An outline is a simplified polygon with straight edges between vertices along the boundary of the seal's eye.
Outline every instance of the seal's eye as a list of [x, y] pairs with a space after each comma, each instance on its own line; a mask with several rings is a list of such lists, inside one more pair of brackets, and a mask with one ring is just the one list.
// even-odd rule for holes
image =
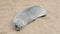
[[15, 28], [19, 28], [16, 24], [15, 27]]
[[16, 25], [15, 26], [16, 28], [20, 28]]

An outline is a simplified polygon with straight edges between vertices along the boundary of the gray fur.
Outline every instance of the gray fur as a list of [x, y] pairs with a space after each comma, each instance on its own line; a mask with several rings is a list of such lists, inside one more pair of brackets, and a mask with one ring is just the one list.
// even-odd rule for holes
[[17, 31], [21, 30], [22, 28], [23, 27], [29, 23], [31, 23], [31, 21], [32, 21], [39, 17], [46, 15], [46, 10], [41, 6], [34, 6], [30, 7], [26, 9], [21, 12], [18, 13], [15, 17], [13, 21], [14, 26]]

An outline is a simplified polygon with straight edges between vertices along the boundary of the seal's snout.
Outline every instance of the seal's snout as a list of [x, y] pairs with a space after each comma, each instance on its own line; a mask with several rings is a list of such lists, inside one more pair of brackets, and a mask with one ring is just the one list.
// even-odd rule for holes
[[15, 25], [15, 30], [17, 31], [21, 31], [19, 30], [23, 27], [18, 27], [18, 25]]

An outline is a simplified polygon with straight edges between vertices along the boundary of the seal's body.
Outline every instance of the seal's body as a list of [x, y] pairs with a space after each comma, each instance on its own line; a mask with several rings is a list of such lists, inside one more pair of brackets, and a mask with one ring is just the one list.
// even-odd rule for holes
[[16, 30], [19, 30], [23, 27], [29, 23], [30, 23], [37, 18], [42, 16], [46, 15], [46, 11], [43, 7], [37, 6], [33, 6], [29, 8], [28, 8], [21, 12], [16, 15], [13, 21], [13, 23], [15, 27]]

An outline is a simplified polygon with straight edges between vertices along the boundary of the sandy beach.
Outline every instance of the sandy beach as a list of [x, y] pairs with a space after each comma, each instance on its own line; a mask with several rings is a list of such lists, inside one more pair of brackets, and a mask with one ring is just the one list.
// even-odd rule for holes
[[[60, 34], [60, 0], [0, 0], [0, 34]], [[40, 5], [44, 6], [47, 11], [47, 13], [46, 17], [36, 19], [35, 21], [30, 24], [26, 26], [20, 31], [16, 31], [13, 26], [13, 22], [12, 22], [14, 17], [15, 17], [16, 14], [22, 10], [23, 10], [28, 7], [30, 6], [34, 6], [32, 5], [39, 5], [40, 7]]]

